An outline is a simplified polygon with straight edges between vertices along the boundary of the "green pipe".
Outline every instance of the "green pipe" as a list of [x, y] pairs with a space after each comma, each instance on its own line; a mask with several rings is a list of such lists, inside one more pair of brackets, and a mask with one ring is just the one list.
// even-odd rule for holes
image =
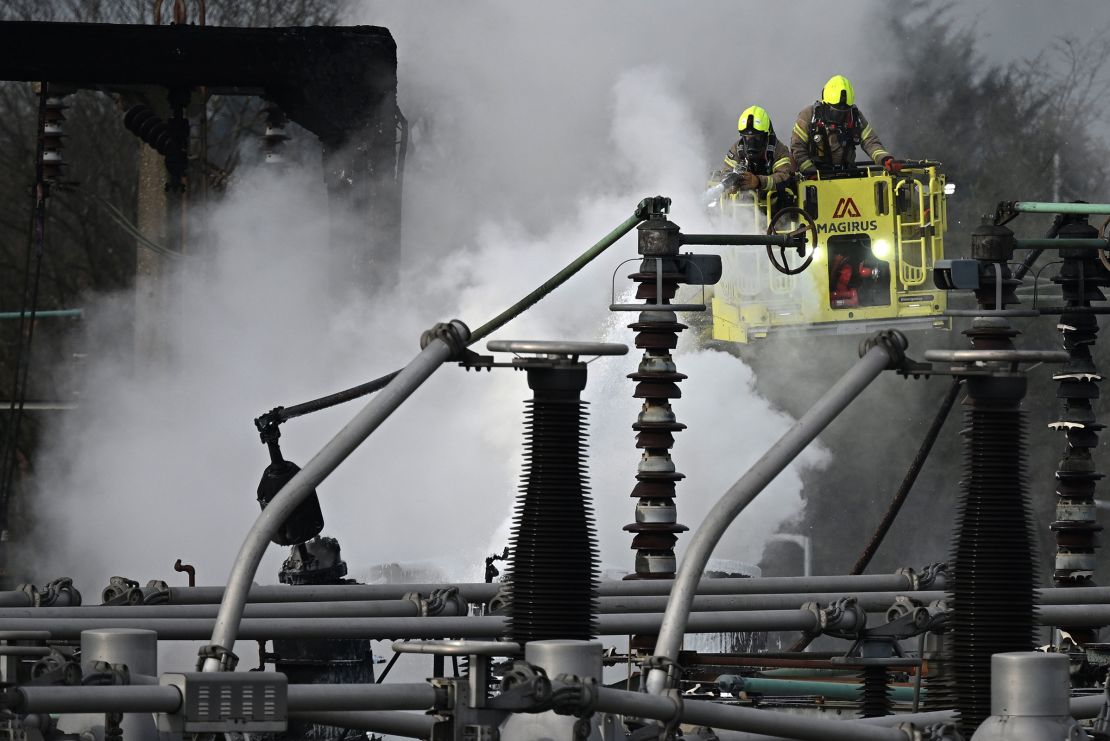
[[[863, 685], [838, 682], [771, 679], [733, 675], [723, 675], [717, 678], [718, 687], [723, 691], [734, 693], [743, 692], [768, 696], [818, 696], [835, 700], [859, 700]], [[890, 698], [896, 702], [913, 702], [914, 691], [912, 687], [896, 686], [890, 688]], [[921, 697], [925, 696], [927, 691], [921, 690]]]
[[1012, 203], [1012, 210], [1016, 212], [1031, 213], [1077, 214], [1110, 214], [1110, 204], [1063, 203], [1043, 202], [1019, 202]]
[[1048, 239], [1039, 238], [1035, 239], [1014, 239], [1014, 249], [1057, 249], [1074, 248], [1107, 249], [1110, 244], [1107, 240], [1095, 238], [1056, 238]]
[[775, 668], [762, 670], [758, 673], [764, 677], [771, 677], [775, 678], [788, 677], [831, 677], [854, 676], [858, 676], [858, 670], [850, 669], [832, 669], [826, 668], [822, 669], [812, 668]]
[[[79, 317], [83, 316], [83, 309], [65, 309], [61, 310], [38, 310], [33, 313], [35, 318], [66, 317]], [[32, 312], [0, 312], [0, 320], [6, 320], [24, 318], [31, 318]]]

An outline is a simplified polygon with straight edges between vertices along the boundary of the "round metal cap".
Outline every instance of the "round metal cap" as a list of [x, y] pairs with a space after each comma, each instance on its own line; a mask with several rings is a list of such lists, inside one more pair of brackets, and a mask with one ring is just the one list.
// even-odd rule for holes
[[1061, 654], [1037, 652], [1008, 652], [992, 655], [991, 660], [991, 711], [993, 716], [1066, 716], [1070, 715], [1069, 706], [1070, 680], [1068, 658]]

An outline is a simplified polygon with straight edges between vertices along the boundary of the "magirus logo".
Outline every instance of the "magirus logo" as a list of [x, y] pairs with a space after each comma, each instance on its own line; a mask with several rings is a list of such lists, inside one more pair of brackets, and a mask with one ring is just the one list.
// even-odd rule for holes
[[861, 217], [861, 212], [851, 197], [846, 197], [839, 200], [837, 205], [834, 210], [832, 218], [837, 219], [849, 217]]

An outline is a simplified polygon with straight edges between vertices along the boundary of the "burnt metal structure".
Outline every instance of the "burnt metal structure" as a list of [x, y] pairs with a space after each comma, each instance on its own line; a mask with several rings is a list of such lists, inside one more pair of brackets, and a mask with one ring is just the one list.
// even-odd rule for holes
[[183, 177], [182, 144], [189, 137], [185, 111], [197, 89], [205, 88], [208, 94], [263, 96], [286, 117], [319, 137], [331, 211], [333, 249], [341, 249], [364, 286], [389, 284], [399, 259], [402, 178], [408, 126], [397, 105], [396, 45], [388, 29], [373, 26], [329, 27], [245, 28], [181, 25], [164, 26], [0, 21], [0, 80], [60, 83], [69, 89], [84, 88], [150, 98], [151, 87], [165, 91], [165, 98], [146, 101], [170, 107], [171, 119], [160, 123], [153, 114], [132, 113], [130, 121], [166, 157], [169, 190], [177, 190]]
[[[276, 671], [285, 674], [291, 685], [302, 684], [334, 685], [343, 684], [371, 684], [375, 681], [371, 640], [362, 638], [325, 638], [321, 639], [273, 639], [273, 654], [260, 656], [260, 663], [273, 663]], [[338, 540], [330, 537], [316, 537], [308, 542], [297, 544], [283, 564], [278, 580], [284, 584], [307, 585], [330, 585], [353, 584], [353, 580], [346, 579], [347, 563], [342, 559]], [[314, 738], [341, 739], [348, 735], [348, 729], [333, 726], [317, 725], [305, 720], [291, 719], [285, 732], [276, 737], [282, 739], [297, 739]]]

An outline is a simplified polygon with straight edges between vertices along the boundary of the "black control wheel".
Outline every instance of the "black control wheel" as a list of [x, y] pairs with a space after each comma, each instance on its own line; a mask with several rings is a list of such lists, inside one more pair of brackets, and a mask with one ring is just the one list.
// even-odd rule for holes
[[[805, 271], [813, 261], [817, 244], [817, 233], [815, 221], [802, 209], [791, 205], [776, 212], [768, 224], [767, 235], [784, 235], [800, 237], [806, 242], [798, 247], [766, 245], [768, 259], [777, 271], [786, 275], [796, 275]], [[787, 256], [792, 250], [796, 256], [791, 258]], [[802, 260], [792, 266], [791, 260]]]

